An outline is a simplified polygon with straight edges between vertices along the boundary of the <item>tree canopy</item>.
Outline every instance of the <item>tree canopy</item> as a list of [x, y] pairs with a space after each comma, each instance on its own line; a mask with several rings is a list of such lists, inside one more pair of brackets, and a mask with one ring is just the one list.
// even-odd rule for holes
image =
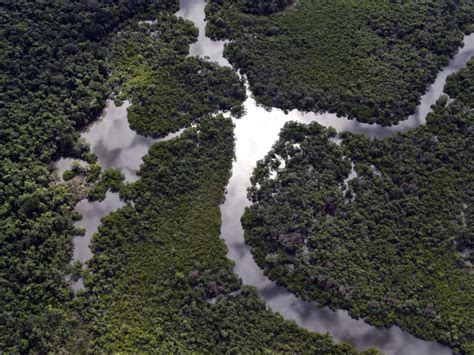
[[[450, 103], [443, 97], [428, 116], [426, 125], [393, 137], [372, 140], [360, 135], [346, 133], [341, 135], [342, 142], [339, 146], [331, 140], [336, 132], [316, 124], [305, 126], [294, 122], [286, 125], [273, 149], [255, 170], [249, 195], [254, 202], [242, 219], [248, 243], [257, 262], [269, 277], [304, 298], [334, 307], [347, 309], [353, 317], [362, 317], [370, 323], [379, 326], [398, 325], [421, 338], [432, 339], [448, 344], [457, 352], [472, 353], [474, 337], [473, 227], [472, 212], [474, 184], [474, 114], [472, 110], [473, 60], [467, 67], [448, 79], [447, 92], [454, 101]], [[352, 164], [357, 175], [348, 180]]]
[[[209, 0], [206, 11], [209, 22], [207, 32], [213, 38], [230, 40], [224, 54], [234, 66], [247, 76], [252, 91], [258, 103], [287, 110], [298, 109], [305, 111], [329, 111], [363, 122], [391, 125], [405, 119], [415, 111], [420, 98], [441, 68], [446, 65], [462, 44], [463, 32], [471, 32], [474, 21], [474, 7], [469, 0], [396, 1], [382, 0], [357, 1], [343, 0], [330, 1], [314, 0], [299, 0], [282, 11], [261, 17], [261, 12], [249, 11], [247, 1]], [[258, 10], [275, 1], [251, 1]], [[277, 2], [284, 5], [289, 2]]]
[[[190, 23], [171, 15], [177, 8], [177, 1], [90, 1], [41, 2], [31, 1], [2, 3], [1, 7], [0, 106], [0, 350], [10, 353], [81, 352], [209, 352], [248, 351], [357, 353], [350, 345], [334, 343], [330, 336], [310, 333], [266, 309], [254, 289], [242, 286], [226, 256], [226, 247], [219, 237], [220, 221], [219, 205], [223, 199], [234, 152], [232, 120], [208, 114], [224, 111], [239, 115], [245, 94], [243, 83], [233, 71], [199, 59], [187, 57], [189, 44], [196, 39], [196, 30]], [[193, 124], [179, 139], [154, 145], [140, 171], [140, 181], [128, 186], [119, 170], [102, 171], [86, 143], [79, 138], [79, 131], [98, 117], [107, 97], [132, 100], [129, 116], [132, 127], [142, 134], [158, 137]], [[104, 219], [98, 234], [93, 239], [93, 258], [84, 272], [80, 263], [70, 264], [72, 253], [72, 237], [84, 233], [73, 224], [82, 217], [73, 208], [80, 199], [102, 200], [109, 189], [120, 192], [127, 205]], [[65, 184], [54, 180], [53, 161], [62, 156], [85, 159], [89, 164], [86, 168], [76, 164], [64, 174]], [[75, 297], [67, 280], [85, 276], [86, 289]]]

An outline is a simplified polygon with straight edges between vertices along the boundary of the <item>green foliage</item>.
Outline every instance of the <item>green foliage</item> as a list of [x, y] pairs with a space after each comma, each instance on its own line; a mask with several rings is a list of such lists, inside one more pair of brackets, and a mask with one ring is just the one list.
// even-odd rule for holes
[[[122, 198], [133, 203], [107, 216], [91, 244], [94, 254], [85, 277], [86, 290], [78, 298], [79, 307], [91, 334], [91, 351], [121, 352], [204, 352], [221, 353], [231, 351], [313, 351], [341, 353], [355, 353], [347, 344], [335, 345], [329, 336], [309, 333], [275, 315], [266, 309], [253, 289], [242, 287], [241, 282], [232, 271], [233, 264], [226, 257], [225, 243], [219, 237], [221, 220], [219, 205], [224, 200], [224, 188], [228, 181], [234, 152], [232, 120], [208, 115], [219, 110], [231, 110], [234, 114], [240, 112], [246, 90], [237, 75], [230, 70], [195, 58], [186, 58], [188, 43], [195, 38], [194, 30], [187, 22], [163, 15], [155, 24], [127, 24], [112, 41], [111, 56], [116, 69], [110, 79], [122, 89], [117, 99], [131, 98], [133, 104], [129, 110], [130, 125], [141, 133], [159, 137], [195, 122], [196, 127], [187, 129], [179, 138], [153, 145], [139, 172], [140, 179], [134, 184], [119, 187]], [[104, 172], [90, 193], [89, 198], [103, 198], [111, 180], [119, 182], [115, 175], [108, 177]]]
[[129, 121], [132, 128], [141, 134], [162, 137], [189, 125], [207, 113], [219, 111], [232, 111], [235, 115], [243, 111], [241, 104], [245, 97], [245, 88], [235, 72], [228, 68], [221, 67], [194, 57], [186, 57], [189, 43], [195, 40], [197, 36], [196, 29], [191, 23], [173, 16], [162, 15], [154, 24], [132, 22], [112, 40], [111, 53], [115, 70], [113, 80], [122, 84], [119, 98], [130, 98], [134, 104], [129, 110]]
[[72, 170], [67, 170], [63, 173], [63, 177], [64, 181], [68, 181], [73, 179], [76, 175], [76, 173]]
[[89, 165], [87, 171], [86, 181], [90, 183], [96, 182], [99, 178], [101, 174], [101, 166], [98, 164], [94, 163]]
[[[173, 352], [279, 351], [356, 353], [348, 344], [335, 345], [329, 336], [309, 333], [266, 310], [253, 289], [242, 288], [240, 280], [233, 274], [223, 241], [219, 238], [220, 220], [219, 208], [229, 176], [233, 154], [233, 127], [230, 119], [207, 117], [207, 113], [222, 110], [240, 113], [245, 90], [235, 73], [194, 58], [186, 58], [189, 43], [196, 38], [196, 31], [189, 23], [165, 14], [158, 14], [156, 24], [136, 24], [140, 13], [151, 16], [161, 10], [176, 11], [177, 1], [112, 1], [93, 0], [77, 2], [11, 2], [1, 5], [0, 106], [0, 311], [0, 350], [7, 353], [90, 352]], [[198, 125], [178, 140], [154, 145], [140, 172], [142, 180], [124, 187], [122, 174], [117, 170], [101, 171], [97, 158], [79, 138], [78, 131], [96, 117], [112, 90], [133, 100], [130, 118], [133, 127], [146, 134], [160, 136], [194, 122]], [[102, 199], [108, 189], [119, 191], [124, 198], [135, 202], [106, 217], [93, 242], [94, 257], [85, 273], [80, 263], [70, 264], [72, 253], [72, 236], [85, 234], [72, 224], [81, 218], [72, 208], [87, 189], [91, 199]], [[91, 164], [86, 167], [76, 165], [64, 176], [73, 180], [63, 185], [54, 184], [51, 177], [52, 163], [59, 155], [81, 158]], [[78, 293], [76, 302], [65, 276], [75, 279], [83, 275], [88, 289]]]
[[71, 266], [70, 264], [71, 270], [71, 278], [73, 281], [77, 281], [78, 280], [82, 277], [83, 269], [83, 264], [78, 260], [76, 260]]
[[178, 138], [153, 145], [139, 173], [141, 178], [121, 194], [134, 201], [134, 209], [129, 205], [106, 217], [92, 243], [94, 256], [89, 265], [90, 274], [85, 281], [87, 289], [80, 299], [85, 318], [93, 333], [92, 351], [119, 352], [191, 352], [208, 353], [277, 351], [282, 352], [315, 352], [341, 354], [355, 353], [353, 349], [346, 344], [334, 345], [329, 337], [307, 332], [267, 310], [253, 289], [241, 286], [241, 282], [232, 271], [233, 263], [226, 258], [226, 247], [220, 236], [220, 216], [219, 205], [224, 200], [224, 188], [229, 178], [233, 155], [233, 125], [229, 118], [205, 116], [196, 127], [189, 129]]
[[457, 73], [456, 76], [452, 76], [448, 77], [445, 88], [445, 92], [452, 97], [458, 100], [463, 102], [466, 106], [470, 107], [474, 107], [474, 60], [471, 60], [468, 64], [466, 68], [464, 68]]
[[[105, 199], [107, 191], [115, 192], [119, 192], [126, 187], [124, 185], [125, 178], [123, 174], [117, 169], [108, 169], [103, 172], [98, 179], [94, 185], [89, 191], [87, 196], [90, 201], [102, 201]], [[96, 173], [96, 170], [94, 169], [93, 173]]]
[[[449, 78], [447, 92], [455, 101], [446, 107], [441, 100], [427, 119], [427, 125], [389, 138], [372, 140], [359, 135], [343, 134], [341, 147], [328, 140], [334, 133], [316, 124], [306, 126], [294, 123], [287, 124], [272, 151], [256, 168], [250, 192], [254, 205], [247, 209], [242, 220], [246, 233], [246, 239], [258, 264], [264, 268], [267, 275], [302, 297], [335, 307], [347, 309], [353, 317], [362, 317], [378, 327], [396, 324], [422, 338], [434, 339], [450, 345], [457, 352], [469, 352], [474, 339], [474, 278], [472, 273], [474, 230], [473, 210], [474, 172], [474, 115], [471, 104], [473, 60], [467, 68]], [[358, 177], [345, 182], [353, 162]], [[286, 167], [279, 170], [280, 158], [286, 161]], [[270, 179], [271, 172], [277, 170], [277, 179]]]
[[466, 0], [399, 1], [379, 0], [354, 1], [346, 0], [327, 1], [319, 0], [299, 0], [283, 12], [269, 16], [258, 16], [243, 12], [242, 3], [258, 4], [262, 2], [231, 1], [227, 0], [209, 0], [206, 12], [209, 21], [207, 31], [214, 38], [231, 40], [224, 53], [231, 63], [247, 76], [252, 91], [257, 101], [266, 106], [290, 110], [296, 108], [306, 111], [329, 111], [366, 122], [390, 125], [404, 119], [415, 110], [420, 98], [441, 67], [447, 64], [462, 43], [462, 32], [471, 30], [470, 24], [474, 23], [474, 7], [472, 1]]
[[0, 350], [6, 353], [44, 353], [69, 349], [78, 350], [78, 344], [84, 337], [79, 326], [79, 320], [69, 305], [73, 295], [64, 278], [72, 255], [72, 237], [75, 233], [73, 208], [78, 198], [65, 186], [52, 185], [52, 162], [60, 156], [84, 157], [92, 161], [94, 157], [83, 154], [89, 149], [78, 140], [79, 134], [76, 128], [84, 126], [100, 112], [108, 94], [106, 52], [102, 41], [119, 23], [141, 11], [176, 10], [177, 1], [141, 1], [115, 2], [94, 1], [3, 1], [0, 8], [0, 142]]
[[237, 1], [237, 5], [242, 12], [254, 14], [259, 15], [267, 15], [281, 11], [291, 4], [294, 0], [241, 0]]

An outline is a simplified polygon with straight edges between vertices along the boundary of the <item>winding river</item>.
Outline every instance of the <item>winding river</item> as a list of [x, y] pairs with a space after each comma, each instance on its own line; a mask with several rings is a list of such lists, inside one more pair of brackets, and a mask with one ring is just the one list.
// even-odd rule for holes
[[[267, 278], [255, 262], [244, 240], [244, 233], [240, 221], [240, 217], [250, 202], [247, 198], [247, 189], [250, 185], [250, 178], [258, 160], [262, 159], [276, 141], [279, 133], [284, 124], [289, 121], [296, 121], [304, 123], [317, 122], [325, 127], [333, 126], [337, 132], [348, 131], [378, 138], [409, 130], [424, 124], [431, 107], [442, 94], [447, 77], [465, 66], [474, 53], [474, 34], [464, 38], [464, 46], [459, 52], [437, 76], [436, 81], [431, 85], [414, 114], [400, 124], [388, 127], [372, 124], [364, 124], [328, 113], [319, 114], [302, 112], [294, 110], [287, 114], [277, 108], [269, 111], [257, 106], [248, 89], [245, 103], [246, 115], [240, 119], [234, 119], [236, 143], [236, 159], [233, 165], [232, 176], [227, 187], [226, 200], [221, 207], [222, 219], [221, 234], [228, 248], [228, 257], [235, 262], [234, 270], [242, 279], [245, 284], [256, 287], [263, 301], [274, 311], [308, 329], [318, 332], [328, 332], [338, 341], [345, 341], [362, 350], [374, 346], [387, 354], [422, 355], [451, 354], [450, 348], [435, 342], [421, 340], [397, 327], [379, 328], [370, 325], [361, 320], [352, 319], [345, 310], [333, 311], [326, 307], [320, 308], [315, 303], [303, 301]], [[206, 57], [222, 65], [230, 65], [223, 55], [224, 42], [211, 40], [205, 36], [205, 0], [181, 0], [178, 15], [194, 22], [200, 31], [199, 40], [190, 47], [190, 54]]]
[[[464, 46], [459, 52], [439, 74], [424, 96], [415, 114], [396, 126], [388, 127], [360, 123], [328, 113], [318, 114], [301, 112], [294, 110], [287, 114], [277, 108], [269, 111], [257, 106], [248, 89], [245, 103], [246, 115], [239, 119], [234, 119], [236, 143], [236, 159], [233, 164], [232, 176], [228, 184], [226, 198], [221, 208], [222, 216], [222, 236], [228, 248], [228, 257], [235, 262], [235, 271], [242, 279], [245, 284], [256, 287], [262, 299], [269, 308], [303, 327], [316, 332], [328, 332], [338, 341], [345, 341], [362, 350], [371, 347], [376, 347], [386, 354], [423, 355], [451, 354], [450, 348], [434, 342], [421, 340], [397, 327], [378, 328], [350, 317], [346, 311], [333, 311], [326, 307], [320, 308], [314, 303], [303, 301], [268, 279], [254, 261], [248, 247], [244, 241], [244, 232], [239, 221], [246, 206], [251, 205], [246, 196], [252, 173], [258, 160], [262, 159], [276, 141], [283, 125], [290, 120], [304, 123], [317, 122], [326, 127], [334, 127], [338, 132], [349, 131], [379, 138], [414, 128], [423, 124], [431, 106], [442, 93], [447, 76], [463, 67], [474, 54], [474, 34], [464, 38]], [[157, 141], [140, 135], [130, 129], [127, 119], [128, 102], [118, 107], [110, 100], [101, 119], [81, 136], [91, 145], [91, 149], [98, 157], [99, 163], [106, 168], [118, 168], [125, 174], [127, 183], [138, 180], [137, 172], [144, 156], [151, 145]], [[74, 260], [86, 261], [92, 256], [89, 246], [92, 235], [96, 232], [102, 217], [123, 206], [117, 194], [109, 192], [104, 201], [91, 203], [86, 200], [80, 201], [76, 208], [84, 217], [77, 225], [86, 229], [86, 236], [74, 238]], [[178, 15], [194, 22], [199, 29], [199, 39], [190, 47], [190, 55], [201, 56], [225, 66], [231, 66], [223, 56], [225, 41], [213, 41], [205, 36], [205, 0], [181, 0]], [[56, 165], [60, 176], [70, 165], [72, 159], [61, 159]], [[83, 287], [80, 279], [73, 287], [77, 289]], [[164, 138], [168, 139], [178, 136], [179, 132]]]

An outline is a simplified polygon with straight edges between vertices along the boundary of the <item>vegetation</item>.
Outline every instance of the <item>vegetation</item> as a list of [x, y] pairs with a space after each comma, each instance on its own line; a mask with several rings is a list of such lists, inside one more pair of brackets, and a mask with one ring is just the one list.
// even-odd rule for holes
[[[206, 116], [211, 112], [227, 109], [238, 115], [246, 92], [235, 73], [187, 56], [188, 44], [195, 39], [195, 29], [187, 22], [166, 14], [176, 10], [176, 1], [138, 1], [116, 2], [94, 0], [84, 2], [11, 2], [1, 5], [0, 97], [0, 259], [0, 350], [7, 353], [27, 353], [109, 351], [195, 351], [206, 352], [249, 351], [310, 352], [352, 354], [356, 351], [346, 344], [335, 345], [330, 336], [310, 333], [266, 310], [253, 289], [244, 287], [232, 271], [232, 263], [225, 257], [226, 248], [219, 236], [220, 223], [219, 204], [223, 198], [233, 156], [233, 127], [230, 119]], [[197, 124], [179, 139], [153, 146], [140, 173], [141, 181], [125, 187], [121, 172], [112, 169], [103, 172], [84, 142], [80, 141], [78, 131], [98, 115], [111, 91], [133, 100], [130, 116], [133, 127], [145, 135], [160, 136], [193, 122]], [[81, 263], [70, 264], [72, 253], [72, 236], [84, 233], [72, 224], [81, 217], [72, 208], [87, 192], [90, 199], [101, 200], [108, 189], [119, 191], [130, 203], [105, 219], [99, 233], [93, 239], [95, 256], [84, 272]], [[52, 177], [52, 162], [60, 156], [80, 157], [91, 164], [85, 168], [76, 163], [64, 176], [68, 183], [56, 184]], [[75, 280], [84, 277], [87, 288], [75, 301], [67, 280]], [[156, 14], [157, 23], [136, 23], [145, 12], [148, 18]], [[88, 189], [78, 189], [83, 183]]]
[[242, 12], [254, 14], [259, 15], [269, 15], [280, 11], [284, 9], [294, 1], [292, 0], [242, 0], [237, 2], [237, 5]]
[[[330, 140], [336, 132], [314, 124], [306, 126], [292, 122], [286, 125], [272, 151], [257, 165], [249, 194], [254, 203], [245, 213], [242, 220], [246, 233], [246, 239], [257, 262], [269, 277], [304, 298], [337, 308], [347, 309], [353, 317], [362, 317], [372, 324], [379, 326], [399, 325], [422, 338], [433, 339], [448, 344], [457, 352], [473, 353], [474, 349], [474, 316], [473, 235], [474, 148], [473, 144], [474, 120], [472, 101], [474, 66], [474, 59], [468, 67], [448, 79], [447, 93], [455, 101], [447, 105], [446, 98], [441, 99], [427, 119], [427, 124], [406, 133], [383, 139], [371, 140], [363, 136], [348, 133], [341, 135], [342, 144], [338, 145]], [[353, 163], [358, 176], [347, 181]]]
[[111, 2], [107, 1], [62, 2], [12, 1], [3, 2], [0, 6], [0, 39], [2, 51], [0, 55], [0, 254], [0, 349], [5, 353], [59, 351], [75, 344], [68, 343], [68, 339], [80, 339], [77, 317], [68, 305], [72, 298], [72, 292], [65, 280], [66, 267], [72, 257], [72, 237], [75, 233], [73, 207], [78, 199], [67, 186], [52, 185], [52, 162], [60, 156], [86, 157], [87, 147], [78, 140], [79, 135], [76, 129], [86, 124], [100, 112], [108, 93], [106, 51], [101, 41], [120, 23], [142, 11], [176, 10], [175, 0], [159, 2], [151, 1]]
[[[334, 344], [330, 336], [310, 333], [266, 309], [253, 288], [245, 287], [233, 272], [220, 233], [220, 211], [234, 155], [232, 120], [210, 114], [225, 110], [240, 116], [245, 92], [242, 82], [233, 71], [186, 55], [197, 34], [193, 25], [170, 14], [177, 10], [177, 0], [91, 1], [8, 2], [0, 4], [0, 71], [0, 350], [7, 353], [86, 352], [279, 352], [352, 354], [357, 352], [347, 344]], [[248, 238], [260, 265], [274, 278], [302, 296], [345, 309], [378, 325], [398, 324], [421, 336], [441, 340], [467, 352], [473, 350], [472, 216], [472, 73], [473, 65], [448, 81], [448, 94], [456, 100], [448, 106], [440, 101], [426, 126], [408, 134], [375, 142], [347, 133], [341, 147], [327, 141], [335, 133], [317, 126], [288, 125], [271, 156], [259, 165], [250, 195], [256, 203], [244, 216]], [[245, 1], [211, 0], [208, 9], [213, 36], [235, 39], [226, 52], [248, 77], [258, 100], [268, 106], [336, 111], [370, 122], [393, 123], [411, 112], [425, 86], [460, 43], [461, 33], [472, 20], [472, 7], [467, 0], [419, 2], [339, 2], [271, 0]], [[130, 125], [141, 134], [157, 137], [191, 126], [180, 138], [153, 145], [140, 170], [140, 180], [128, 186], [119, 170], [102, 170], [77, 133], [99, 114], [112, 92], [118, 100], [131, 98]], [[127, 205], [105, 218], [93, 241], [94, 256], [85, 271], [81, 263], [71, 264], [72, 236], [84, 233], [73, 225], [80, 217], [72, 208], [81, 197], [100, 201], [108, 190], [119, 191]], [[62, 155], [87, 160], [88, 167], [75, 166], [64, 174], [65, 185], [52, 181], [52, 162]], [[86, 288], [75, 300], [67, 280], [84, 276]], [[290, 161], [275, 181], [268, 178], [269, 169], [278, 167], [275, 153]], [[344, 196], [339, 188], [351, 167], [350, 158], [360, 176], [349, 183]], [[270, 65], [263, 65], [263, 52], [271, 57]], [[155, 22], [138, 22], [154, 16]]]
[[[223, 200], [234, 154], [233, 127], [231, 120], [208, 115], [218, 110], [229, 110], [239, 114], [245, 94], [244, 86], [235, 73], [195, 58], [187, 58], [187, 44], [195, 35], [188, 22], [164, 15], [156, 23], [126, 24], [111, 42], [111, 57], [115, 67], [110, 80], [121, 90], [118, 99], [131, 98], [132, 105], [128, 112], [131, 123], [142, 135], [161, 136], [194, 122], [196, 126], [185, 131], [179, 139], [153, 144], [139, 172], [140, 179], [134, 184], [116, 187], [124, 200], [130, 203], [105, 218], [92, 243], [93, 259], [89, 262], [85, 278], [86, 289], [78, 298], [78, 310], [91, 334], [89, 347], [90, 351], [123, 352], [213, 352], [269, 350], [278, 351], [315, 351], [341, 353], [355, 353], [347, 344], [335, 345], [329, 336], [310, 333], [268, 311], [253, 289], [242, 287], [241, 282], [232, 272], [232, 263], [226, 257], [225, 243], [220, 239], [220, 219], [219, 205]], [[118, 174], [109, 177], [102, 174], [88, 198], [101, 198], [112, 183], [121, 184]]]
[[191, 23], [170, 15], [163, 15], [152, 23], [144, 23], [130, 22], [112, 41], [110, 52], [115, 72], [111, 80], [116, 83], [121, 92], [118, 98], [130, 98], [134, 104], [128, 111], [130, 126], [140, 134], [161, 137], [187, 126], [209, 112], [229, 111], [238, 116], [243, 110], [241, 104], [245, 97], [245, 88], [235, 72], [228, 68], [221, 67], [194, 57], [187, 57], [189, 44], [197, 38], [196, 28]]
[[472, 59], [467, 65], [467, 67], [458, 72], [455, 76], [448, 77], [445, 88], [446, 93], [460, 101], [461, 101], [468, 107], [474, 107], [474, 94], [473, 96], [474, 88], [474, 62]]
[[[285, 10], [269, 16], [260, 16], [272, 12], [264, 10], [271, 4], [281, 4], [274, 10], [282, 10], [289, 1], [251, 1], [209, 0], [207, 8], [208, 34], [214, 38], [231, 40], [224, 53], [231, 63], [246, 75], [257, 102], [266, 106], [291, 110], [295, 108], [306, 111], [329, 111], [365, 122], [387, 125], [396, 123], [413, 113], [428, 84], [433, 81], [437, 73], [455, 53], [462, 42], [463, 32], [472, 31], [474, 20], [474, 7], [471, 0], [394, 1], [384, 0], [348, 1], [299, 0]], [[256, 6], [249, 9], [250, 3]]]
[[128, 200], [134, 200], [134, 208], [130, 204], [105, 218], [93, 242], [94, 257], [89, 263], [90, 275], [85, 279], [86, 289], [80, 299], [86, 319], [92, 330], [91, 351], [122, 352], [202, 352], [209, 353], [270, 351], [355, 353], [347, 344], [334, 345], [329, 337], [305, 331], [266, 310], [253, 289], [244, 287], [232, 271], [233, 263], [226, 258], [226, 247], [220, 235], [220, 219], [219, 204], [224, 200], [224, 189], [229, 177], [233, 155], [233, 125], [229, 118], [205, 116], [196, 128], [189, 129], [179, 138], [155, 144], [150, 150], [139, 173], [141, 179], [127, 188], [122, 195]]
[[120, 192], [124, 187], [124, 182], [125, 178], [123, 174], [117, 169], [107, 169], [100, 175], [100, 179], [98, 179], [92, 188], [89, 192], [87, 196], [90, 201], [101, 201], [105, 199], [107, 191], [116, 192]]

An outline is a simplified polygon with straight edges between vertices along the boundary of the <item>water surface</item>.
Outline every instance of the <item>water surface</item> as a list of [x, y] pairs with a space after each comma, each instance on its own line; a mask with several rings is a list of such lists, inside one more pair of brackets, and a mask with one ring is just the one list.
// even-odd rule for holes
[[[328, 113], [316, 114], [294, 110], [287, 114], [277, 109], [268, 111], [257, 105], [247, 89], [248, 98], [245, 102], [246, 115], [238, 120], [234, 119], [236, 142], [236, 159], [233, 165], [232, 176], [228, 184], [225, 203], [221, 206], [222, 218], [222, 235], [228, 247], [228, 257], [235, 262], [235, 271], [245, 283], [256, 287], [262, 299], [268, 307], [309, 330], [320, 332], [329, 332], [338, 341], [347, 341], [359, 349], [375, 347], [388, 354], [410, 355], [415, 354], [450, 354], [450, 349], [434, 342], [420, 340], [397, 327], [387, 329], [374, 327], [361, 320], [352, 319], [345, 311], [331, 311], [328, 307], [319, 308], [315, 303], [303, 301], [268, 279], [254, 261], [248, 247], [245, 243], [240, 219], [246, 206], [251, 205], [246, 196], [252, 173], [257, 161], [265, 156], [276, 141], [283, 125], [290, 120], [304, 123], [317, 122], [327, 127], [332, 126], [339, 132], [348, 131], [364, 134], [370, 137], [384, 137], [400, 131], [405, 131], [425, 123], [425, 117], [431, 106], [441, 94], [447, 76], [465, 65], [474, 52], [474, 34], [465, 38], [465, 46], [460, 52], [438, 76], [435, 82], [430, 87], [416, 113], [400, 124], [389, 128], [376, 125], [363, 124]], [[89, 143], [99, 162], [105, 168], [119, 168], [124, 174], [128, 183], [138, 180], [137, 171], [150, 146], [157, 141], [140, 135], [130, 129], [127, 118], [128, 101], [121, 106], [117, 106], [110, 100], [99, 121], [91, 126], [82, 136]], [[86, 229], [86, 236], [74, 238], [74, 260], [87, 261], [92, 256], [89, 246], [91, 238], [98, 228], [102, 217], [123, 206], [118, 194], [108, 192], [104, 201], [91, 203], [86, 200], [80, 201], [75, 208], [84, 218], [76, 225]], [[223, 56], [224, 41], [214, 42], [205, 36], [204, 0], [181, 0], [181, 10], [176, 14], [194, 22], [200, 30], [198, 41], [191, 46], [190, 54], [202, 56], [223, 65], [230, 66]], [[72, 160], [62, 159], [56, 164], [62, 172], [69, 167]], [[181, 131], [164, 138], [169, 139], [180, 134]], [[74, 287], [83, 287], [80, 280]]]
[[[432, 341], [421, 340], [395, 326], [390, 328], [380, 328], [372, 326], [363, 321], [351, 318], [345, 310], [333, 311], [326, 307], [320, 308], [315, 303], [303, 301], [267, 278], [255, 262], [244, 239], [244, 233], [240, 220], [245, 208], [250, 205], [247, 195], [247, 190], [250, 185], [250, 178], [258, 160], [262, 159], [276, 141], [279, 133], [284, 124], [289, 121], [295, 121], [303, 123], [317, 122], [326, 127], [334, 127], [338, 133], [345, 131], [362, 134], [372, 138], [381, 138], [412, 129], [424, 124], [432, 106], [443, 92], [447, 76], [466, 66], [467, 62], [474, 54], [474, 34], [464, 38], [464, 46], [459, 52], [438, 75], [434, 83], [430, 85], [415, 113], [399, 124], [389, 127], [372, 124], [365, 124], [329, 113], [306, 113], [294, 110], [286, 114], [278, 109], [267, 110], [258, 106], [247, 87], [248, 99], [244, 102], [246, 113], [241, 119], [234, 119], [236, 143], [236, 159], [233, 165], [232, 176], [227, 187], [226, 199], [221, 207], [222, 217], [222, 236], [228, 248], [228, 257], [235, 262], [234, 270], [242, 279], [245, 284], [256, 287], [262, 299], [268, 307], [301, 326], [320, 333], [328, 332], [338, 341], [345, 341], [362, 350], [373, 346], [387, 354], [412, 355], [427, 355], [450, 354], [451, 350], [447, 347]], [[228, 63], [223, 56], [223, 42], [215, 42], [204, 36], [205, 22], [204, 9], [206, 0], [181, 0], [178, 15], [193, 21], [200, 30], [198, 42], [192, 46], [191, 55], [205, 56], [218, 63]]]
[[178, 16], [192, 21], [199, 30], [199, 36], [197, 41], [190, 46], [190, 56], [198, 56], [206, 58], [223, 66], [231, 67], [231, 66], [227, 60], [223, 55], [224, 46], [227, 41], [213, 41], [205, 35], [205, 27], [206, 29], [204, 6], [202, 1], [188, 0], [180, 0], [180, 10], [175, 14]]
[[[127, 110], [132, 104], [127, 100], [120, 106], [116, 106], [112, 100], [108, 100], [105, 108], [98, 121], [91, 125], [81, 136], [90, 145], [91, 151], [97, 155], [98, 161], [103, 169], [116, 168], [124, 174], [126, 183], [131, 183], [138, 180], [138, 170], [143, 162], [142, 158], [147, 154], [150, 146], [156, 142], [168, 140], [181, 134], [183, 130], [168, 135], [160, 139], [154, 139], [140, 135], [131, 129], [128, 120]], [[108, 191], [103, 202], [90, 202], [86, 199], [80, 200], [74, 208], [83, 216], [81, 220], [77, 222], [76, 226], [85, 229], [85, 235], [73, 237], [74, 248], [72, 261], [78, 260], [85, 264], [92, 256], [90, 248], [90, 243], [93, 236], [97, 231], [103, 217], [124, 206], [124, 202], [120, 200], [119, 194]], [[62, 173], [70, 168], [75, 159], [67, 158], [62, 158], [55, 164], [57, 173], [62, 181]], [[83, 287], [82, 279], [72, 285], [75, 290]], [[88, 163], [79, 161], [83, 166]]]
[[381, 328], [372, 326], [362, 320], [356, 320], [350, 317], [346, 311], [341, 310], [333, 311], [326, 307], [319, 308], [315, 303], [304, 301], [270, 280], [265, 276], [252, 257], [249, 247], [245, 244], [244, 233], [240, 220], [245, 208], [251, 204], [247, 197], [247, 190], [250, 185], [250, 179], [257, 162], [266, 155], [278, 138], [279, 133], [285, 122], [291, 120], [307, 124], [314, 121], [312, 115], [305, 115], [293, 112], [286, 116], [281, 110], [273, 110], [269, 112], [255, 105], [254, 99], [249, 99], [244, 103], [248, 113], [242, 118], [234, 121], [236, 142], [236, 159], [233, 164], [232, 176], [227, 187], [226, 201], [221, 205], [222, 221], [221, 233], [228, 248], [228, 257], [235, 262], [234, 270], [242, 279], [245, 284], [256, 287], [263, 301], [274, 311], [279, 313], [287, 319], [294, 320], [299, 325], [313, 331], [322, 333], [328, 332], [338, 341], [346, 341], [361, 350], [371, 347], [375, 347], [387, 354], [412, 355], [424, 355], [451, 354], [450, 348], [431, 341], [423, 341], [406, 332], [402, 331], [399, 327]]
[[[104, 169], [117, 168], [124, 174], [126, 182], [130, 183], [139, 179], [137, 173], [142, 162], [142, 157], [147, 154], [149, 147], [158, 140], [139, 135], [129, 127], [127, 110], [131, 103], [127, 100], [120, 106], [116, 106], [112, 100], [108, 100], [105, 108], [98, 121], [91, 125], [81, 136], [91, 146], [91, 151], [97, 155], [98, 162]], [[103, 202], [90, 202], [86, 199], [80, 200], [74, 208], [83, 216], [81, 220], [77, 222], [76, 226], [85, 230], [85, 236], [77, 236], [73, 238], [74, 249], [72, 262], [78, 260], [85, 264], [92, 256], [90, 248], [90, 243], [93, 236], [97, 231], [103, 217], [124, 206], [124, 202], [120, 200], [119, 194], [108, 191]], [[61, 180], [64, 170], [69, 170], [74, 159], [68, 158], [62, 158], [55, 164], [57, 172]], [[83, 283], [82, 279], [72, 284], [74, 291], [83, 288]], [[167, 139], [179, 134], [179, 132], [166, 138]], [[83, 166], [86, 162], [79, 161]]]
[[142, 157], [147, 154], [149, 148], [156, 140], [139, 135], [129, 127], [127, 111], [131, 104], [129, 101], [125, 101], [121, 106], [116, 106], [112, 100], [108, 100], [106, 107], [100, 119], [89, 128], [82, 136], [91, 146], [91, 151], [97, 155], [98, 162], [104, 169], [117, 168], [125, 175], [126, 182], [133, 182], [138, 180], [137, 173], [142, 162]]

